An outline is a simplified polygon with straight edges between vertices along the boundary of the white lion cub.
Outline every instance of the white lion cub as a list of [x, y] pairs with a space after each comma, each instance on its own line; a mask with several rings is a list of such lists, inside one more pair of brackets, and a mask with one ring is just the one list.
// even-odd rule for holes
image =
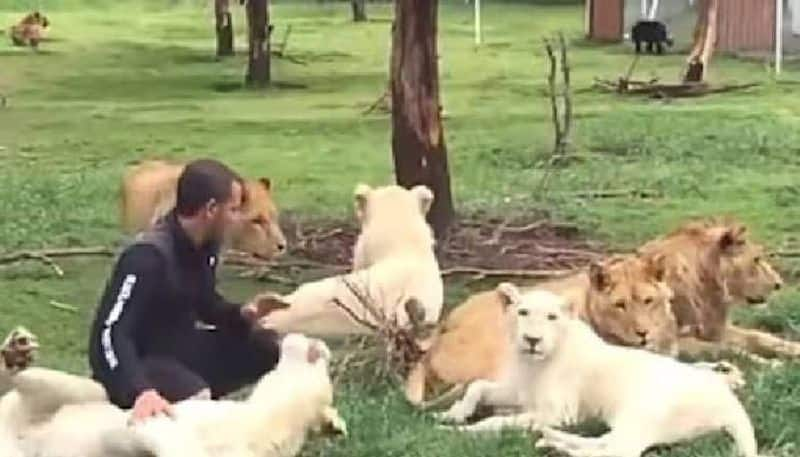
[[[276, 309], [259, 321], [263, 326], [282, 332], [295, 332], [322, 337], [341, 335], [370, 333], [371, 329], [361, 323], [376, 324], [376, 316], [406, 326], [410, 320], [406, 306], [411, 302], [419, 306], [416, 311], [423, 313], [422, 323], [432, 325], [439, 320], [444, 298], [443, 285], [439, 267], [434, 251], [433, 233], [425, 218], [434, 198], [432, 192], [426, 186], [418, 186], [408, 189], [395, 185], [373, 188], [361, 183], [355, 190], [355, 210], [361, 226], [361, 232], [354, 248], [354, 271], [348, 274], [330, 277], [303, 284], [291, 293], [283, 296], [268, 293], [257, 296], [254, 300], [262, 306]], [[370, 312], [364, 304], [367, 299], [375, 312]]]
[[[476, 381], [469, 386], [463, 398], [441, 417], [461, 423], [472, 415], [478, 403], [521, 408], [522, 412], [516, 415], [491, 417], [459, 429], [475, 431], [495, 431], [508, 426], [542, 431], [544, 435], [537, 447], [551, 447], [574, 457], [638, 457], [651, 446], [678, 442], [716, 431], [724, 431], [732, 436], [742, 456], [757, 457], [757, 447], [750, 419], [723, 375], [710, 370], [679, 362], [674, 359], [643, 350], [610, 345], [599, 338], [588, 325], [571, 314], [562, 298], [547, 291], [533, 290], [522, 295], [512, 283], [502, 283], [498, 287], [508, 306], [509, 330], [516, 348], [515, 362], [503, 382]], [[587, 438], [550, 428], [576, 423], [591, 418], [601, 418], [611, 429], [601, 437]]]

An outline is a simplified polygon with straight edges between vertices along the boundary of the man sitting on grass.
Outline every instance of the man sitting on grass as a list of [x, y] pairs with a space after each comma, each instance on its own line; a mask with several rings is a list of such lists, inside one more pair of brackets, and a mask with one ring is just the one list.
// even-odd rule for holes
[[[239, 222], [244, 189], [243, 180], [222, 163], [212, 160], [198, 160], [187, 165], [178, 180], [175, 208], [122, 252], [106, 285], [92, 326], [88, 352], [94, 378], [105, 387], [110, 401], [122, 408], [133, 408], [133, 420], [139, 420], [161, 413], [171, 414], [170, 403], [193, 397], [217, 398], [255, 381], [278, 364], [279, 342], [275, 332], [257, 327], [255, 323], [263, 313], [253, 303], [240, 307], [229, 303], [216, 292], [216, 272], [220, 246], [227, 232]], [[214, 330], [200, 329], [199, 321], [215, 326]]]

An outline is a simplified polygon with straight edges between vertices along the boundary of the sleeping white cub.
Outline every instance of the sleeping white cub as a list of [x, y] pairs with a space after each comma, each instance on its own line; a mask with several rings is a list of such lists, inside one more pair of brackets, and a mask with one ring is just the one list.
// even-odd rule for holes
[[373, 314], [369, 313], [362, 302], [365, 296], [383, 318], [405, 327], [409, 321], [406, 304], [413, 301], [424, 314], [423, 323], [430, 324], [437, 322], [440, 316], [444, 297], [443, 286], [438, 263], [434, 251], [433, 231], [424, 219], [433, 201], [433, 194], [425, 186], [416, 186], [410, 190], [396, 185], [374, 188], [361, 184], [355, 188], [355, 210], [362, 230], [354, 248], [354, 271], [348, 274], [326, 278], [304, 284], [288, 295], [262, 294], [254, 299], [278, 309], [262, 319], [261, 325], [282, 332], [296, 332], [323, 337], [327, 336], [370, 333], [370, 329], [357, 321], [362, 319], [374, 325], [376, 321]]
[[[345, 424], [332, 405], [333, 389], [328, 371], [330, 353], [325, 343], [292, 333], [282, 340], [279, 364], [262, 378], [245, 401], [187, 400], [174, 404], [174, 418], [161, 417], [153, 418], [132, 427], [128, 425], [129, 413], [105, 401], [67, 402], [47, 417], [38, 417], [34, 423], [16, 424], [14, 413], [6, 417], [15, 432], [4, 435], [3, 457], [178, 457], [188, 455], [195, 457], [290, 457], [298, 453], [309, 431], [330, 431], [346, 433]], [[77, 386], [90, 380], [67, 374], [43, 370], [37, 382], [39, 398], [60, 391], [65, 383]], [[21, 378], [26, 369], [12, 376], [12, 382], [21, 393], [16, 411], [24, 410], [28, 403], [37, 403], [37, 396], [27, 394], [26, 378]]]
[[[505, 427], [515, 427], [542, 431], [544, 436], [536, 446], [553, 448], [575, 457], [639, 457], [651, 446], [687, 440], [712, 432], [724, 431], [732, 436], [742, 457], [756, 457], [756, 443], [750, 419], [724, 376], [706, 368], [696, 367], [653, 352], [607, 344], [585, 323], [570, 313], [562, 297], [543, 290], [533, 290], [523, 294], [511, 283], [502, 283], [497, 288], [508, 306], [509, 330], [516, 351], [514, 366], [502, 382], [478, 381], [471, 384], [463, 398], [442, 415], [444, 419], [462, 422], [473, 414], [478, 403], [519, 408], [521, 412], [515, 415], [492, 417], [458, 428], [473, 431], [495, 431]], [[555, 430], [554, 427], [577, 423], [592, 418], [602, 419], [611, 428], [608, 433], [596, 438], [587, 438]]]

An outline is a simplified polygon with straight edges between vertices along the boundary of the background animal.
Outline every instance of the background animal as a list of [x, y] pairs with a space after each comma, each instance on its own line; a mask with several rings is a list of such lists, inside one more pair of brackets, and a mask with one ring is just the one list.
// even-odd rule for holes
[[[177, 181], [186, 164], [161, 160], [146, 160], [131, 166], [126, 170], [121, 184], [120, 197], [121, 224], [124, 233], [133, 234], [148, 228], [158, 219], [170, 211], [175, 206]], [[279, 223], [279, 210], [273, 198], [273, 187], [269, 178], [263, 177], [256, 180], [245, 180], [246, 199], [243, 205], [243, 222], [231, 235], [230, 247], [264, 259], [270, 259], [284, 253], [287, 247], [287, 242]]]
[[[732, 436], [741, 456], [757, 457], [756, 439], [750, 419], [724, 377], [714, 371], [679, 362], [670, 357], [643, 350], [609, 344], [597, 335], [590, 326], [576, 315], [563, 297], [544, 290], [534, 290], [523, 293], [512, 284], [502, 283], [497, 287], [508, 307], [508, 333], [514, 349], [514, 366], [500, 382], [479, 381], [470, 385], [464, 398], [439, 417], [461, 423], [471, 416], [479, 403], [507, 405], [516, 403], [522, 412], [508, 416], [494, 416], [458, 429], [473, 431], [498, 431], [508, 426], [543, 431], [545, 436], [536, 446], [553, 448], [572, 456], [640, 457], [650, 447], [693, 439], [713, 432], [724, 431]], [[586, 438], [558, 431], [553, 428], [576, 424], [599, 417], [611, 430], [598, 438]]]
[[[327, 336], [370, 333], [374, 330], [358, 321], [366, 322], [369, 326], [383, 325], [384, 321], [394, 322], [402, 328], [410, 323], [406, 303], [415, 302], [422, 313], [422, 323], [433, 326], [439, 319], [444, 299], [443, 283], [434, 250], [434, 235], [424, 219], [434, 198], [432, 192], [422, 185], [409, 189], [394, 185], [374, 188], [361, 184], [355, 188], [354, 194], [357, 216], [362, 229], [354, 248], [356, 269], [349, 274], [330, 277], [303, 284], [287, 295], [263, 294], [255, 298], [263, 303], [273, 300], [278, 303], [277, 310], [261, 319], [261, 325], [282, 332], [297, 332], [320, 336]], [[373, 308], [378, 315], [371, 314], [368, 307]]]
[[[592, 326], [604, 339], [615, 344], [644, 348], [659, 353], [676, 354], [678, 333], [670, 304], [671, 292], [663, 282], [664, 271], [658, 259], [645, 259], [631, 255], [611, 257], [594, 263], [570, 276], [529, 286], [556, 293], [565, 298], [578, 315]], [[422, 360], [415, 365], [407, 378], [405, 386], [406, 397], [413, 404], [422, 406], [427, 392], [438, 384], [450, 385], [467, 383], [479, 379], [498, 379], [507, 367], [510, 354], [505, 327], [505, 310], [498, 292], [493, 290], [474, 295], [453, 310], [442, 322], [429, 342], [424, 343], [428, 348]]]
[[637, 250], [646, 257], [658, 256], [664, 259], [666, 267], [666, 283], [674, 291], [673, 308], [679, 327], [688, 335], [681, 339], [681, 351], [694, 355], [704, 352], [718, 353], [728, 349], [772, 357], [779, 356], [800, 357], [800, 344], [782, 339], [766, 332], [738, 327], [730, 323], [730, 309], [737, 304], [762, 302], [784, 285], [781, 277], [763, 256], [763, 248], [749, 238], [746, 227], [731, 219], [713, 218], [687, 222], [665, 236], [648, 242]]
[[637, 55], [641, 52], [641, 44], [646, 42], [646, 48], [647, 52], [652, 54], [655, 46], [656, 54], [663, 54], [664, 50], [663, 44], [673, 47], [674, 42], [668, 33], [666, 25], [662, 22], [654, 20], [640, 20], [631, 28], [631, 40], [635, 43]]
[[47, 17], [43, 15], [37, 10], [25, 16], [16, 24], [10, 28], [9, 33], [13, 45], [18, 46], [30, 46], [36, 50], [40, 41], [44, 38], [49, 27], [50, 23]]

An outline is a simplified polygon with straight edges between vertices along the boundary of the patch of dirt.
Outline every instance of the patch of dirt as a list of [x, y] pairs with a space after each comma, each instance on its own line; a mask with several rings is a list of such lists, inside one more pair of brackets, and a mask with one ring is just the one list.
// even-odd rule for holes
[[[587, 240], [575, 226], [557, 223], [536, 217], [511, 221], [475, 216], [463, 217], [452, 227], [448, 241], [436, 248], [442, 270], [457, 268], [468, 268], [494, 270], [565, 270], [586, 265], [589, 261], [602, 255], [605, 250], [600, 244]], [[285, 231], [290, 243], [290, 256], [323, 264], [350, 268], [352, 257], [352, 250], [358, 234], [358, 228], [354, 221], [303, 221], [289, 215], [283, 218]]]

